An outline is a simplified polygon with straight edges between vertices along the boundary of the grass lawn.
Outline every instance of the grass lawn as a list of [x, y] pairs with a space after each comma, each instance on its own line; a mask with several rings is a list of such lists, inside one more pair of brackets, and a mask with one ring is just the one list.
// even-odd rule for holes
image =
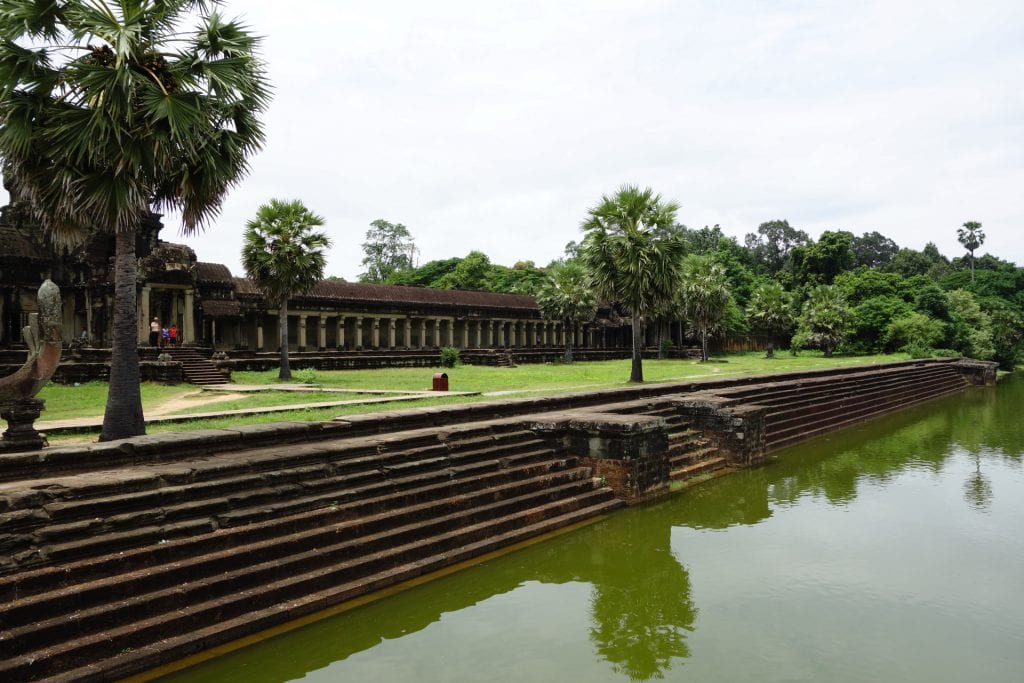
[[[445, 370], [449, 376], [449, 388], [453, 391], [547, 394], [625, 385], [629, 374], [629, 360], [572, 363], [570, 364], [530, 364], [509, 368], [464, 365]], [[146, 382], [142, 386], [143, 409], [148, 414], [180, 414], [346, 400], [355, 396], [317, 391], [312, 386], [310, 392], [285, 392], [271, 390], [276, 381], [276, 370], [262, 372], [236, 372], [233, 378], [236, 383], [267, 385], [269, 390], [218, 400], [218, 392], [203, 391], [192, 385], [164, 385]], [[649, 382], [680, 381], [887, 362], [905, 359], [904, 354], [824, 358], [819, 354], [805, 351], [796, 357], [783, 352], [773, 359], [765, 359], [760, 352], [725, 355], [705, 364], [692, 360], [644, 360], [645, 380]], [[391, 368], [369, 370], [317, 371], [316, 380], [319, 387], [357, 390], [428, 390], [437, 368]], [[49, 384], [38, 396], [46, 400], [46, 409], [41, 419], [47, 421], [103, 416], [108, 384], [101, 382], [91, 382], [77, 386]], [[439, 396], [411, 402], [299, 411], [288, 414], [288, 419], [322, 419], [348, 413], [392, 409], [395, 405], [410, 406], [474, 400], [470, 397], [447, 397]], [[252, 418], [264, 422], [283, 417], [275, 416]], [[243, 424], [242, 418], [232, 417], [230, 424]]]

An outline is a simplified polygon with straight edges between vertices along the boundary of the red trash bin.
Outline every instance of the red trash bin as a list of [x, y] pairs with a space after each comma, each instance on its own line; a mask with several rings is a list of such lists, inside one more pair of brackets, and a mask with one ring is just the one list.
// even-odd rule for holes
[[433, 378], [432, 391], [442, 391], [446, 392], [449, 391], [448, 376], [446, 373], [434, 373]]

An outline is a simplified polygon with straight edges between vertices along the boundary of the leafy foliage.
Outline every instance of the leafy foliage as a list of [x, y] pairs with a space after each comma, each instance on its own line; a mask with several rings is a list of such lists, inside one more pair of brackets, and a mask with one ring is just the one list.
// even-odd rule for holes
[[708, 359], [708, 338], [714, 328], [725, 315], [731, 297], [724, 268], [707, 256], [691, 255], [685, 259], [680, 279], [680, 292], [681, 310], [685, 319], [695, 328], [701, 341], [701, 360], [705, 363]]
[[665, 202], [650, 187], [642, 190], [635, 186], [623, 185], [615, 195], [602, 197], [600, 202], [589, 210], [583, 225], [585, 234], [582, 258], [591, 276], [598, 296], [620, 303], [632, 316], [633, 338], [633, 358], [630, 381], [639, 382], [643, 381], [640, 332], [641, 318], [656, 314], [670, 305], [678, 285], [681, 261], [685, 246], [683, 238], [668, 232], [673, 226], [678, 205], [674, 202]]
[[[563, 323], [566, 329], [575, 329], [578, 325], [593, 320], [597, 310], [597, 297], [585, 270], [579, 262], [570, 261], [554, 268], [537, 293], [537, 303], [544, 319]], [[574, 335], [568, 335], [565, 354], [565, 362], [572, 362], [572, 339]]]
[[367, 270], [359, 275], [360, 282], [384, 283], [397, 271], [410, 270], [414, 264], [415, 244], [406, 226], [400, 223], [391, 223], [383, 219], [378, 219], [370, 223], [370, 228], [367, 232], [362, 246], [365, 256], [360, 264]]
[[845, 339], [848, 333], [851, 315], [845, 299], [838, 287], [827, 285], [820, 285], [812, 289], [808, 298], [804, 303], [793, 342], [794, 349], [808, 347], [821, 349], [826, 357], [830, 357], [834, 351]]

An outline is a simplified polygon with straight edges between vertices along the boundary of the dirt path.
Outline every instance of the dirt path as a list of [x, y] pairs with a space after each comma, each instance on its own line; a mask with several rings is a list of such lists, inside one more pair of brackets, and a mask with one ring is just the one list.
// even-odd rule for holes
[[219, 392], [215, 393], [198, 390], [191, 390], [157, 405], [146, 409], [146, 415], [156, 416], [169, 414], [184, 409], [204, 406], [237, 399], [244, 398], [244, 394]]

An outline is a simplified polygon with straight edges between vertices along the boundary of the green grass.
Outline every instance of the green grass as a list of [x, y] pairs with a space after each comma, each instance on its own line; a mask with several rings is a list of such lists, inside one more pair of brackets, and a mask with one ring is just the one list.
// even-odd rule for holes
[[[490, 392], [507, 392], [512, 395], [538, 395], [621, 386], [628, 382], [629, 360], [562, 364], [531, 364], [510, 368], [462, 365], [446, 370], [451, 391]], [[773, 359], [765, 359], [761, 352], [724, 355], [706, 364], [691, 360], [644, 360], [644, 375], [647, 382], [687, 381], [845, 366], [875, 364], [907, 359], [905, 354], [824, 358], [820, 354], [805, 352], [795, 357], [783, 352]], [[269, 391], [252, 393], [236, 399], [203, 405], [199, 401], [212, 392], [201, 392], [192, 385], [169, 386], [147, 383], [142, 384], [143, 410], [150, 410], [170, 400], [197, 401], [195, 406], [184, 406], [169, 414], [184, 415], [191, 413], [347, 400], [355, 396], [317, 391], [301, 392], [272, 391], [272, 386], [278, 383], [275, 370], [263, 372], [236, 372], [232, 378], [236, 383], [267, 385]], [[411, 401], [297, 410], [250, 416], [234, 416], [148, 426], [147, 432], [177, 431], [289, 420], [327, 420], [340, 415], [383, 411], [407, 407], [489, 400], [494, 396], [438, 396]], [[354, 390], [418, 391], [430, 389], [432, 377], [438, 368], [392, 368], [370, 370], [316, 371], [318, 386]], [[51, 421], [85, 417], [102, 418], [108, 386], [100, 381], [76, 386], [49, 384], [39, 395], [47, 401], [41, 420]], [[65, 441], [54, 433], [50, 442]]]
[[[449, 389], [453, 391], [488, 392], [501, 391], [559, 390], [563, 391], [620, 386], [628, 382], [630, 360], [614, 360], [565, 364], [529, 364], [511, 368], [463, 365], [444, 370], [449, 375]], [[844, 366], [848, 365], [880, 363], [907, 359], [905, 354], [824, 358], [819, 354], [805, 352], [796, 357], [780, 353], [773, 359], [765, 359], [763, 352], [727, 355], [706, 364], [693, 360], [645, 360], [643, 365], [645, 382], [680, 381]], [[316, 371], [316, 383], [320, 386], [355, 390], [376, 389], [417, 391], [430, 389], [432, 376], [440, 368], [390, 368], [368, 370]], [[233, 381], [242, 384], [277, 384], [276, 369], [262, 372], [235, 372]]]

